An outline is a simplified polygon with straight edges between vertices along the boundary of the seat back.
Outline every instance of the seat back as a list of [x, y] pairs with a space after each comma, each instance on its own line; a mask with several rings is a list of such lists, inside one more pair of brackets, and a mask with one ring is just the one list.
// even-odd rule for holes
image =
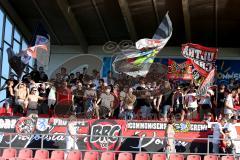
[[137, 153], [135, 157], [135, 160], [149, 160], [150, 158], [149, 154], [145, 153]]
[[64, 151], [57, 150], [54, 150], [53, 152], [52, 150], [51, 159], [61, 160], [64, 160]]
[[218, 156], [214, 155], [205, 155], [204, 158], [204, 160], [218, 160]]
[[32, 158], [33, 156], [33, 151], [30, 149], [24, 148], [26, 149], [22, 149], [19, 151], [18, 158], [22, 158], [23, 159], [28, 158]]
[[9, 158], [13, 158], [17, 156], [17, 150], [13, 148], [7, 148], [3, 150], [2, 158], [8, 159]]
[[128, 152], [123, 152], [125, 153], [119, 153], [118, 160], [133, 160], [133, 155], [132, 154]]
[[40, 149], [41, 150], [37, 150], [35, 154], [34, 158], [39, 159], [48, 159], [49, 158], [49, 154], [48, 150]]
[[99, 155], [98, 152], [90, 151], [86, 152], [85, 151], [84, 160], [98, 160]]
[[184, 156], [180, 154], [170, 154], [170, 160], [184, 160]]
[[[222, 155], [221, 160], [234, 160], [236, 159], [232, 156], [223, 156]], [[239, 157], [239, 159], [240, 159], [240, 158]]]
[[82, 160], [82, 153], [81, 152], [77, 150], [72, 150], [74, 151], [70, 151], [67, 156], [67, 160]]
[[152, 156], [152, 160], [166, 160], [166, 154], [153, 154]]
[[187, 160], [201, 160], [201, 156], [199, 155], [188, 155], [187, 158]]
[[101, 160], [115, 160], [115, 153], [111, 152], [103, 152], [101, 156]]

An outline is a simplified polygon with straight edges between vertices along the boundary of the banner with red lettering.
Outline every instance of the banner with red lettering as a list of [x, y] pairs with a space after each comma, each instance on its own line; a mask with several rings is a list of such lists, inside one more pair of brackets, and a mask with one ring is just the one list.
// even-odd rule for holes
[[188, 60], [184, 62], [179, 64], [173, 60], [172, 59], [168, 59], [168, 76], [167, 74], [168, 79], [179, 79], [188, 80], [192, 80], [192, 69], [191, 62], [188, 58]]
[[216, 48], [211, 48], [203, 46], [196, 44], [188, 43], [182, 45], [182, 55], [188, 59], [190, 59], [193, 66], [193, 78], [197, 84], [201, 84], [203, 81], [208, 75], [208, 73], [212, 71], [215, 67], [215, 63], [217, 56], [218, 49]]
[[[109, 119], [105, 120], [85, 119], [81, 120], [77, 119], [72, 120], [56, 118], [42, 118], [34, 119], [27, 117], [23, 117], [19, 118], [15, 117], [0, 117], [0, 143], [1, 147], [8, 147], [11, 141], [11, 147], [30, 148], [40, 148], [41, 144], [41, 137], [43, 140], [43, 144], [44, 148], [51, 148], [66, 149], [74, 146], [81, 150], [104, 150], [139, 151], [141, 142], [141, 150], [144, 151], [158, 152], [163, 151], [164, 145], [165, 130], [167, 125], [167, 122], [154, 121], [132, 120], [128, 121], [122, 120], [111, 120]], [[212, 132], [208, 129], [208, 125], [204, 123], [191, 123], [188, 121], [183, 122], [176, 122], [174, 125], [176, 150], [188, 152], [196, 150], [200, 153], [206, 153], [207, 145], [207, 140], [197, 139], [198, 138], [207, 138]], [[68, 142], [69, 138], [72, 139], [70, 145]], [[10, 133], [15, 133], [10, 138]], [[41, 134], [47, 134], [42, 137]], [[28, 135], [22, 135], [24, 134], [30, 134]], [[67, 139], [65, 135], [68, 135]], [[73, 146], [66, 146], [71, 145]]]

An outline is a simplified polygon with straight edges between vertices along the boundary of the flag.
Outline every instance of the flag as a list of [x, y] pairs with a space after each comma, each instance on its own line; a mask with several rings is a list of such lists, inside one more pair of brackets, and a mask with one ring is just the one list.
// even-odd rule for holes
[[215, 69], [214, 69], [210, 71], [208, 75], [204, 80], [200, 87], [198, 88], [197, 93], [196, 91], [197, 96], [204, 96], [207, 92], [208, 89], [213, 85], [215, 74]]
[[140, 76], [145, 76], [148, 72], [151, 65], [154, 61], [155, 56], [157, 55], [160, 50], [164, 47], [170, 38], [172, 34], [172, 24], [170, 19], [167, 13], [156, 31], [152, 39], [146, 39], [148, 38], [138, 40], [135, 45], [136, 48], [126, 49], [128, 50], [122, 50], [122, 52], [118, 55], [117, 55], [112, 64], [113, 68], [114, 71], [118, 73], [124, 73], [131, 76], [135, 77]]
[[215, 63], [217, 55], [218, 49], [216, 48], [212, 48], [203, 46], [196, 44], [188, 43], [182, 45], [182, 55], [188, 59], [190, 59], [193, 66], [193, 78], [195, 82], [195, 84], [200, 85], [203, 81], [208, 75], [215, 67]]
[[188, 60], [184, 62], [179, 64], [173, 60], [172, 59], [168, 59], [168, 76], [167, 74], [168, 79], [179, 79], [188, 80], [192, 80], [192, 69], [191, 62], [192, 61]]
[[35, 46], [43, 45], [42, 47], [38, 47], [37, 50], [36, 58], [39, 63], [39, 65], [43, 66], [47, 71], [48, 67], [50, 54], [50, 37], [46, 38], [45, 36], [37, 35], [36, 37]]
[[22, 51], [18, 54], [16, 55], [11, 48], [8, 48], [7, 51], [8, 55], [8, 59], [9, 65], [15, 72], [18, 76], [18, 77], [22, 77], [21, 76], [25, 68], [26, 67], [29, 60], [31, 58], [26, 52]]

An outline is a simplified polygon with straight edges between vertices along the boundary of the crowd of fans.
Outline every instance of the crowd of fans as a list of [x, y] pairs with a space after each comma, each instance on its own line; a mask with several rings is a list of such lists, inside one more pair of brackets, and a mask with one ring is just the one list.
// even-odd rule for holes
[[[42, 66], [38, 69], [26, 74], [22, 77], [21, 81], [14, 79], [14, 75], [10, 73], [10, 77], [7, 81], [5, 108], [13, 107], [15, 113], [30, 115], [46, 114], [58, 112], [65, 112], [61, 114], [74, 114], [77, 116], [85, 115], [89, 118], [106, 119], [104, 118], [143, 119], [157, 119], [167, 121], [169, 115], [174, 114], [176, 118], [182, 121], [186, 119], [193, 120], [199, 120], [216, 121], [224, 117], [229, 120], [232, 116], [238, 116], [238, 111], [240, 88], [238, 81], [231, 80], [227, 86], [221, 84], [208, 90], [206, 96], [198, 97], [196, 94], [197, 87], [192, 82], [170, 81], [161, 79], [132, 78], [125, 75], [121, 75], [117, 78], [113, 77], [112, 73], [108, 71], [108, 77], [101, 79], [98, 71], [94, 70], [91, 76], [87, 74], [87, 70], [85, 67], [82, 73], [79, 72], [67, 74], [66, 68], [62, 67], [60, 73], [57, 73], [55, 79], [49, 79]], [[66, 109], [61, 111], [61, 107]]]
[[232, 139], [236, 137], [236, 133], [229, 129], [238, 119], [239, 100], [240, 90], [240, 86], [238, 82], [232, 79], [228, 85], [221, 84], [215, 86], [208, 90], [206, 96], [198, 97], [196, 93], [197, 87], [193, 82], [175, 81], [169, 81], [157, 77], [149, 79], [145, 78], [132, 78], [125, 75], [121, 75], [115, 79], [110, 71], [106, 78], [101, 79], [98, 70], [92, 71], [92, 76], [87, 74], [87, 70], [85, 67], [82, 73], [78, 72], [68, 74], [63, 66], [60, 72], [56, 74], [56, 78], [49, 79], [42, 66], [38, 69], [24, 75], [20, 81], [16, 80], [13, 74], [10, 74], [10, 78], [5, 82], [7, 82], [5, 107], [7, 111], [12, 106], [14, 114], [19, 114], [32, 117], [36, 117], [39, 115], [75, 115], [81, 118], [86, 118], [107, 119], [109, 118], [129, 120], [134, 119], [157, 119], [162, 121], [166, 121], [173, 116], [179, 121], [192, 120], [211, 122], [217, 122], [213, 129], [213, 135], [216, 140], [213, 140], [213, 152], [217, 154], [221, 148], [223, 153], [232, 153], [232, 151], [226, 148], [228, 142], [221, 141], [217, 138], [232, 136]]

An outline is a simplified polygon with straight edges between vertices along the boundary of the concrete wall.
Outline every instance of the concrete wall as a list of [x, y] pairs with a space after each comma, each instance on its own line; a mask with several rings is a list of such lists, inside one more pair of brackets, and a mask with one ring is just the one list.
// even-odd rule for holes
[[[51, 54], [49, 68], [46, 72], [50, 75], [60, 66], [70, 60], [84, 55], [84, 54], [81, 49], [80, 46], [53, 46], [55, 45], [51, 46]], [[219, 48], [219, 50], [218, 59], [229, 60], [240, 60], [240, 48]], [[184, 58], [181, 54], [181, 48], [179, 47], [165, 47], [158, 55], [157, 57], [162, 58]], [[101, 59], [104, 57], [110, 57], [118, 53], [119, 52], [111, 53], [105, 53], [102, 48], [102, 46], [89, 46], [89, 49], [88, 54], [91, 54], [96, 56], [100, 58]], [[91, 62], [92, 68], [96, 67], [99, 65], [97, 63]]]

